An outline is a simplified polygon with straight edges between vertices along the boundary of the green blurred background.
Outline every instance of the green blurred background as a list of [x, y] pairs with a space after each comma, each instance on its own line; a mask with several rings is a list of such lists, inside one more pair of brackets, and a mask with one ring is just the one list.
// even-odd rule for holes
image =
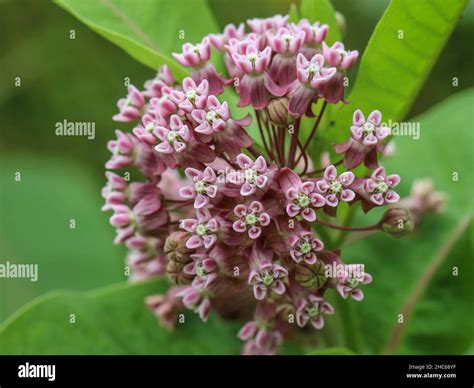
[[[33, 283], [28, 280], [0, 280], [0, 321], [28, 301], [49, 290], [60, 288], [76, 290], [89, 289], [123, 280], [123, 249], [112, 245], [114, 233], [106, 214], [101, 213], [100, 190], [104, 182], [104, 164], [109, 155], [105, 145], [116, 127], [111, 118], [116, 111], [116, 101], [125, 94], [124, 80], [127, 76], [132, 83], [141, 86], [145, 80], [154, 77], [154, 72], [132, 59], [121, 50], [89, 29], [63, 10], [48, 1], [32, 0], [2, 0], [0, 4], [0, 23], [2, 30], [0, 41], [0, 111], [1, 123], [0, 154], [1, 171], [0, 192], [0, 262], [39, 263], [39, 282]], [[474, 34], [474, 14], [472, 1], [448, 42], [410, 112], [409, 117], [419, 114], [449, 95], [474, 85], [472, 38]], [[333, 4], [347, 19], [346, 39], [347, 47], [362, 52], [377, 21], [388, 4], [388, 0], [334, 0]], [[251, 17], [263, 17], [287, 12], [291, 1], [277, 0], [209, 0], [221, 28], [228, 22], [239, 22]], [[64, 120], [96, 122], [96, 138], [90, 141], [85, 137], [55, 137], [55, 123]], [[452, 77], [459, 77], [459, 88], [452, 88]], [[21, 172], [21, 181], [15, 181], [15, 172]], [[15, 86], [16, 76], [21, 78], [21, 86]], [[71, 29], [75, 31], [75, 39], [69, 39]], [[72, 218], [77, 226], [73, 229], [69, 228]]]

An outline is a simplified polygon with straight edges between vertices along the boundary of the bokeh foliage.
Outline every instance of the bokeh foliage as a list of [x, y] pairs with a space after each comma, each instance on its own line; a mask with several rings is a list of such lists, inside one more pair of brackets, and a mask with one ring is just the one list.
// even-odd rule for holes
[[[103, 165], [108, 156], [105, 146], [117, 125], [111, 121], [117, 99], [125, 94], [125, 78], [138, 85], [153, 75], [153, 71], [126, 55], [122, 50], [93, 32], [69, 14], [47, 1], [12, 0], [0, 2], [0, 24], [9, 31], [1, 37], [0, 112], [2, 119], [0, 145], [2, 174], [0, 179], [0, 260], [40, 264], [40, 280], [36, 285], [27, 281], [0, 280], [0, 321], [33, 297], [53, 289], [86, 290], [123, 280], [123, 250], [112, 246], [113, 231], [108, 225], [106, 216], [100, 213], [100, 188], [103, 183]], [[356, 346], [344, 340], [336, 340], [336, 346], [347, 346], [358, 352], [382, 352], [393, 327], [394, 315], [402, 307], [415, 284], [465, 214], [472, 209], [472, 201], [466, 195], [472, 187], [472, 174], [467, 170], [460, 185], [449, 181], [453, 169], [472, 165], [472, 149], [468, 152], [467, 146], [472, 143], [472, 92], [465, 92], [420, 117], [426, 137], [418, 142], [405, 138], [397, 139], [399, 157], [387, 161], [388, 168], [399, 171], [403, 178], [403, 194], [407, 194], [410, 182], [415, 178], [432, 176], [439, 188], [449, 194], [447, 214], [440, 218], [432, 216], [413, 239], [390, 241], [387, 236], [375, 236], [347, 247], [355, 259], [365, 255], [377, 282], [367, 288], [367, 301], [351, 306], [354, 329], [361, 333], [363, 346]], [[431, 278], [420, 303], [411, 316], [411, 323], [395, 351], [404, 353], [467, 353], [472, 335], [472, 305], [466, 297], [472, 294], [472, 243], [466, 230], [460, 235], [439, 271]], [[143, 27], [152, 34], [152, 39], [167, 56], [181, 44], [173, 35], [180, 26], [196, 41], [201, 34], [223, 27], [226, 23], [287, 12], [290, 2], [282, 0], [241, 0], [195, 0], [200, 17], [190, 12], [177, 18], [167, 0], [155, 1], [141, 1]], [[87, 309], [107, 309], [107, 305], [127, 300], [132, 316], [127, 322], [133, 325], [142, 324], [149, 329], [157, 326], [141, 305], [133, 306], [154, 285], [132, 286], [128, 300], [126, 286], [87, 293], [53, 294], [35, 302], [24, 316], [17, 315], [2, 329], [4, 338], [11, 337], [11, 342], [0, 344], [6, 354], [13, 352], [12, 346], [22, 343], [11, 329], [34, 335], [42, 334], [48, 342], [48, 333], [37, 319], [34, 324], [28, 320], [31, 313], [56, 318], [59, 325], [70, 307], [91, 314]], [[474, 31], [473, 5], [471, 1], [406, 117], [414, 117], [449, 96], [474, 85], [472, 38]], [[344, 14], [347, 21], [344, 39], [348, 47], [363, 51], [376, 24], [388, 2], [375, 0], [359, 0], [355, 8], [351, 1], [333, 0], [334, 8]], [[54, 123], [64, 120], [96, 122], [96, 140], [77, 137], [59, 137], [54, 135]], [[215, 329], [230, 339], [226, 348], [195, 348], [193, 352], [221, 353], [234, 351], [235, 326], [224, 327], [216, 320]], [[120, 345], [109, 343], [98, 349], [106, 353], [148, 353], [157, 351], [130, 347], [119, 340]], [[446, 271], [458, 261], [465, 268], [457, 287], [447, 281]], [[178, 336], [163, 344], [162, 352], [186, 353], [189, 348], [181, 347]], [[83, 336], [92, 340], [108, 329], [108, 324], [100, 324], [98, 332], [94, 326], [100, 319], [86, 320], [92, 331]], [[153, 23], [153, 10], [165, 6], [163, 15], [169, 20], [168, 29]], [[47, 349], [43, 352], [74, 353], [74, 347]], [[24, 344], [19, 351], [37, 353], [39, 348]], [[67, 226], [70, 218], [77, 219], [77, 228], [73, 231]], [[453, 333], [453, 324], [463, 323], [461, 333]], [[15, 183], [13, 174], [19, 170], [23, 181]], [[13, 320], [24, 326], [16, 329], [10, 325]], [[131, 55], [140, 60], [146, 50]], [[55, 313], [45, 301], [60, 307]], [[458, 87], [452, 87], [453, 76], [459, 79]], [[21, 77], [21, 87], [15, 86], [15, 77]], [[167, 335], [158, 329], [153, 338]], [[120, 0], [121, 5], [139, 3]], [[87, 353], [87, 342], [84, 348], [77, 353]], [[69, 39], [72, 29], [76, 39]], [[100, 20], [108, 22], [103, 14]]]

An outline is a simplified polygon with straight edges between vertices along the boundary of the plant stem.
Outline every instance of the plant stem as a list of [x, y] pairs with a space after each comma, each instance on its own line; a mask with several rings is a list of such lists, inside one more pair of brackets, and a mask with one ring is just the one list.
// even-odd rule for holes
[[303, 147], [301, 142], [298, 137], [297, 139], [297, 143], [298, 147], [300, 150], [300, 156], [299, 156], [300, 158], [303, 154], [304, 166], [302, 170], [302, 174], [304, 174], [306, 171], [308, 167], [308, 157], [306, 153], [305, 151], [304, 153]]
[[[280, 167], [283, 167], [285, 163], [285, 154], [284, 135], [284, 129], [280, 128], [281, 127], [276, 127], [278, 142], [278, 150], [280, 157]], [[282, 132], [283, 130], [283, 134]]]
[[295, 124], [294, 131], [292, 134], [288, 158], [287, 161], [287, 166], [291, 168], [298, 162], [294, 162], [296, 150], [297, 142], [297, 138], [299, 135], [299, 131], [301, 119], [299, 116], [295, 121]]
[[275, 159], [273, 153], [269, 147], [265, 136], [264, 133], [262, 125], [261, 120], [260, 112], [257, 110], [255, 110], [255, 114], [257, 119], [257, 122], [260, 134], [263, 144], [268, 156], [273, 160]]
[[256, 158], [260, 157], [258, 156], [263, 156], [261, 152], [253, 145], [252, 145], [247, 148], [247, 150]]
[[[324, 101], [319, 114], [313, 127], [310, 134], [307, 139], [303, 147], [305, 153], [309, 144], [315, 135], [320, 123], [327, 105], [327, 101]], [[297, 160], [296, 160], [295, 164], [297, 164], [299, 161], [302, 155], [301, 154]]]
[[[327, 167], [326, 165], [326, 167], [316, 170], [302, 174], [302, 176], [308, 176], [308, 177], [319, 173], [324, 172]], [[343, 163], [343, 159], [342, 159], [338, 161], [332, 164], [335, 166], [337, 166]]]

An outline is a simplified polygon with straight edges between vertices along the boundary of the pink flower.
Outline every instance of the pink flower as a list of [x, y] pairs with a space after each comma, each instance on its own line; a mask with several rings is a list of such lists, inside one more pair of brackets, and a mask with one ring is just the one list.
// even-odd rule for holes
[[158, 116], [167, 119], [173, 114], [178, 113], [178, 104], [182, 99], [182, 92], [178, 90], [173, 89], [165, 85], [162, 89], [162, 94], [160, 98], [154, 97], [150, 99], [150, 104], [149, 113], [153, 113]]
[[323, 196], [316, 192], [316, 184], [312, 181], [307, 181], [303, 182], [297, 174], [288, 168], [280, 169], [279, 182], [287, 200], [286, 209], [288, 216], [292, 217], [301, 216], [305, 221], [312, 222], [316, 220], [315, 208], [323, 207], [325, 204], [325, 200]]
[[181, 228], [192, 234], [186, 242], [186, 247], [189, 249], [195, 249], [204, 246], [204, 248], [209, 249], [217, 242], [217, 234], [221, 225], [217, 219], [212, 217], [210, 211], [207, 209], [203, 208], [201, 209], [196, 209], [197, 219], [183, 219], [180, 224]]
[[[166, 270], [166, 264], [167, 260], [166, 256], [158, 255], [153, 255], [145, 251], [130, 249], [126, 257], [126, 263], [132, 269], [129, 279], [131, 281], [142, 281], [164, 275]], [[127, 248], [129, 241], [132, 239], [127, 239]]]
[[220, 51], [224, 51], [225, 45], [227, 45], [231, 39], [243, 40], [245, 33], [245, 25], [246, 24], [242, 23], [237, 27], [233, 24], [226, 25], [222, 34], [211, 34], [208, 36], [211, 44], [215, 48]]
[[316, 264], [317, 258], [316, 252], [322, 251], [324, 247], [323, 242], [315, 237], [311, 232], [307, 231], [303, 231], [297, 235], [290, 236], [289, 240], [291, 247], [290, 254], [292, 258], [296, 263], [300, 263], [302, 261], [310, 265]]
[[320, 90], [320, 94], [327, 102], [331, 103], [336, 104], [341, 101], [347, 103], [344, 99], [345, 90], [344, 79], [345, 77], [343, 73], [337, 72], [328, 82], [321, 86]]
[[191, 116], [198, 124], [194, 130], [201, 140], [207, 143], [214, 140], [216, 153], [226, 153], [231, 160], [233, 161], [242, 148], [248, 148], [253, 142], [243, 127], [251, 124], [251, 116], [249, 115], [239, 120], [235, 120], [231, 118], [229, 108], [227, 102], [221, 104], [215, 96], [212, 95], [208, 97], [205, 110], [201, 109], [196, 109], [192, 111]]
[[103, 188], [101, 193], [106, 202], [102, 209], [102, 210], [106, 210], [113, 209], [113, 206], [118, 205], [123, 205], [127, 197], [125, 191], [127, 188], [127, 183], [124, 178], [112, 172], [108, 171], [105, 174], [107, 178], [107, 185]]
[[240, 186], [240, 194], [243, 196], [249, 196], [255, 193], [259, 189], [263, 189], [267, 186], [269, 181], [267, 164], [264, 158], [260, 155], [254, 162], [251, 158], [244, 154], [239, 154], [236, 159], [237, 163], [241, 169], [241, 171], [232, 171], [227, 174], [227, 179], [232, 183]]
[[350, 295], [353, 299], [357, 301], [361, 301], [364, 297], [363, 291], [358, 288], [362, 285], [368, 284], [372, 282], [372, 275], [365, 273], [363, 273], [358, 276], [354, 276], [350, 277], [346, 272], [337, 277], [338, 283], [336, 287], [339, 294], [345, 299]]
[[317, 99], [319, 90], [336, 74], [336, 69], [333, 67], [328, 68], [324, 67], [324, 57], [320, 54], [315, 54], [309, 62], [303, 54], [298, 54], [296, 61], [297, 73], [297, 78], [290, 86], [290, 90], [289, 95], [290, 97], [288, 109], [290, 114], [297, 117], [302, 115], [310, 109], [311, 103]]
[[106, 169], [119, 169], [131, 166], [133, 165], [139, 168], [144, 175], [149, 176], [162, 173], [165, 167], [163, 161], [158, 158], [154, 153], [151, 147], [147, 144], [138, 141], [136, 137], [131, 134], [116, 130], [117, 140], [110, 140], [107, 145], [112, 154], [111, 159], [106, 164]]
[[118, 140], [112, 140], [107, 143], [107, 147], [112, 154], [111, 158], [106, 164], [106, 169], [118, 169], [122, 168], [127, 167], [133, 164], [133, 151], [136, 144], [137, 143], [133, 135], [117, 130], [115, 132]]
[[254, 45], [248, 45], [244, 55], [234, 52], [232, 58], [237, 66], [244, 74], [237, 87], [237, 91], [240, 97], [238, 104], [239, 108], [252, 104], [255, 109], [261, 109], [266, 107], [272, 95], [279, 97], [286, 93], [287, 88], [279, 86], [275, 83], [266, 71], [270, 63], [271, 57], [271, 47], [266, 47], [262, 52]]
[[211, 46], [210, 39], [206, 36], [201, 43], [194, 45], [187, 43], [183, 45], [183, 51], [181, 54], [173, 53], [173, 55], [181, 65], [193, 68], [192, 77], [196, 83], [200, 83], [204, 80], [207, 80], [209, 84], [209, 93], [216, 95], [221, 94], [223, 90], [223, 86], [229, 84], [230, 81], [225, 79], [217, 73], [214, 65], [208, 62], [211, 55]]
[[353, 117], [353, 124], [351, 128], [351, 138], [346, 142], [334, 146], [335, 151], [339, 154], [344, 154], [344, 164], [347, 169], [351, 169], [357, 166], [363, 161], [366, 166], [373, 169], [378, 167], [377, 158], [377, 151], [382, 152], [385, 146], [380, 142], [390, 134], [390, 129], [387, 127], [381, 127], [381, 120], [382, 116], [379, 110], [372, 111], [366, 120], [363, 114], [360, 110], [355, 110]]
[[195, 109], [202, 109], [206, 106], [207, 98], [209, 94], [209, 84], [206, 79], [202, 80], [200, 84], [196, 85], [195, 81], [191, 78], [188, 77], [183, 80], [183, 99], [179, 103], [178, 107], [185, 112], [189, 114]]
[[197, 209], [202, 208], [208, 205], [211, 198], [215, 198], [218, 190], [216, 183], [217, 178], [214, 170], [210, 167], [206, 167], [203, 172], [192, 168], [187, 168], [185, 171], [186, 176], [193, 181], [193, 186], [185, 186], [180, 188], [179, 192], [182, 197], [188, 199], [194, 199], [194, 207]]
[[252, 248], [251, 259], [251, 264], [253, 268], [249, 274], [248, 283], [253, 286], [254, 297], [258, 300], [264, 300], [271, 292], [275, 292], [278, 296], [284, 294], [286, 289], [283, 279], [288, 276], [288, 271], [282, 266], [273, 262], [271, 259], [271, 253], [266, 252], [255, 246]]
[[309, 321], [314, 328], [318, 330], [324, 328], [324, 313], [329, 315], [334, 314], [334, 309], [331, 304], [324, 300], [324, 298], [318, 295], [314, 294], [310, 294], [307, 298], [300, 299], [296, 306], [296, 317], [297, 323], [299, 327], [304, 327]]
[[280, 15], [276, 15], [268, 18], [256, 18], [248, 20], [247, 23], [253, 32], [261, 34], [267, 31], [276, 31], [282, 27], [286, 26], [289, 16], [287, 15], [284, 16]]
[[351, 51], [345, 50], [343, 43], [339, 42], [334, 43], [332, 47], [328, 47], [326, 43], [322, 41], [322, 52], [326, 61], [327, 61], [330, 66], [339, 67], [343, 69], [347, 69], [353, 66], [353, 65], [357, 59], [359, 54], [357, 50]]
[[252, 321], [248, 321], [241, 329], [238, 334], [238, 338], [246, 342], [241, 354], [248, 355], [271, 355], [275, 354], [277, 349], [283, 340], [282, 334], [276, 330], [272, 330], [260, 322]]
[[370, 200], [376, 205], [381, 206], [385, 204], [396, 203], [401, 197], [392, 189], [400, 183], [400, 176], [397, 174], [386, 176], [384, 167], [378, 167], [372, 174], [370, 178], [365, 181], [364, 188], [369, 195]]
[[119, 108], [119, 113], [113, 116], [113, 120], [120, 122], [128, 122], [132, 121], [141, 117], [141, 110], [145, 104], [145, 99], [142, 93], [134, 86], [130, 85], [128, 88], [128, 94], [126, 98], [123, 98], [118, 101], [117, 105]]
[[317, 181], [316, 185], [320, 193], [324, 194], [326, 203], [326, 205], [333, 207], [337, 207], [339, 200], [346, 202], [352, 201], [355, 197], [355, 193], [349, 189], [350, 185], [354, 182], [355, 177], [352, 172], [345, 172], [337, 176], [337, 171], [334, 165], [330, 165], [325, 170], [323, 178]]
[[252, 201], [249, 206], [241, 204], [237, 205], [234, 209], [234, 215], [239, 218], [233, 223], [233, 229], [237, 232], [242, 233], [247, 232], [249, 237], [252, 239], [256, 239], [260, 236], [262, 231], [261, 227], [270, 225], [271, 217], [265, 212], [262, 204], [258, 201]]
[[145, 302], [148, 307], [155, 315], [163, 326], [169, 330], [173, 329], [175, 325], [177, 316], [177, 312], [181, 303], [177, 297], [177, 294], [182, 290], [177, 287], [173, 287], [168, 290], [167, 295], [160, 295], [160, 294], [148, 296], [145, 300]]
[[192, 117], [198, 124], [194, 131], [199, 134], [206, 135], [212, 135], [216, 132], [223, 132], [226, 128], [226, 123], [230, 118], [230, 111], [227, 102], [221, 104], [215, 96], [210, 95], [206, 103], [207, 111], [203, 109], [196, 109], [192, 111]]
[[161, 141], [154, 148], [160, 155], [166, 165], [170, 168], [174, 168], [178, 165], [193, 167], [197, 169], [201, 169], [205, 163], [212, 163], [216, 157], [215, 151], [207, 145], [194, 138], [187, 125], [183, 124], [178, 115], [171, 115], [169, 126], [157, 126], [154, 131], [154, 135]]
[[191, 135], [187, 125], [184, 125], [178, 115], [173, 115], [170, 120], [169, 129], [165, 127], [161, 126], [157, 126], [155, 130], [155, 134], [161, 142], [155, 147], [155, 150], [161, 153], [166, 154], [171, 154], [175, 152], [179, 153], [184, 151], [187, 147], [187, 143], [190, 141]]
[[175, 80], [172, 73], [167, 65], [163, 65], [159, 70], [155, 78], [151, 80], [146, 81], [144, 85], [145, 89], [143, 93], [144, 96], [149, 98], [156, 97], [162, 97], [162, 89], [166, 86], [170, 87], [174, 85]]
[[[135, 230], [139, 230], [144, 234], [151, 234], [155, 233], [164, 225], [168, 222], [168, 214], [162, 206], [160, 198], [154, 194], [149, 194], [140, 199], [136, 205], [131, 210], [127, 205], [115, 206], [113, 215], [110, 219], [110, 224], [118, 228], [126, 228], [131, 226]], [[131, 235], [126, 238], [131, 237]]]
[[142, 117], [142, 124], [137, 126], [133, 130], [133, 134], [140, 140], [150, 145], [156, 145], [157, 139], [154, 133], [157, 126], [162, 126], [167, 125], [166, 120], [162, 117], [156, 114], [152, 113], [145, 113]]
[[272, 60], [269, 73], [272, 79], [280, 85], [288, 85], [296, 79], [296, 69], [295, 58], [302, 46], [304, 41], [305, 35], [305, 31], [300, 31], [296, 33], [286, 28], [281, 27], [276, 35], [269, 33], [268, 36], [268, 41], [270, 46], [276, 53]]
[[192, 283], [192, 287], [196, 289], [204, 288], [208, 288], [212, 283], [214, 283], [218, 276], [217, 272], [217, 262], [205, 254], [195, 254], [190, 257], [194, 260], [187, 264], [183, 269], [184, 273], [191, 275], [195, 275]]
[[245, 73], [238, 67], [232, 57], [233, 54], [239, 54], [245, 56], [247, 48], [250, 45], [257, 47], [261, 51], [267, 46], [266, 41], [266, 37], [254, 33], [250, 33], [240, 40], [233, 38], [229, 39], [228, 43], [225, 47], [226, 52], [224, 57], [224, 61], [228, 71], [229, 75], [235, 80], [239, 80], [243, 77]]
[[177, 297], [182, 297], [182, 301], [185, 307], [199, 314], [202, 321], [206, 322], [208, 318], [211, 306], [210, 301], [205, 292], [204, 289], [197, 289], [191, 286], [185, 288], [177, 294]]
[[300, 51], [301, 51], [309, 61], [312, 57], [319, 52], [317, 48], [324, 40], [329, 30], [328, 24], [321, 25], [318, 21], [312, 24], [306, 19], [301, 19], [295, 27], [296, 31], [301, 31], [305, 32], [304, 45]]
[[182, 65], [186, 67], [197, 68], [203, 65], [210, 60], [211, 52], [211, 48], [209, 38], [204, 38], [201, 43], [194, 45], [190, 43], [185, 43], [182, 47], [182, 54], [174, 53], [172, 54], [178, 62]]

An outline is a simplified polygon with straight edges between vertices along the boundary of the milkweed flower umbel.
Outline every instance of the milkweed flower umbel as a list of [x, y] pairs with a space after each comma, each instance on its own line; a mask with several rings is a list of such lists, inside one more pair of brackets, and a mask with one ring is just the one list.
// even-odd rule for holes
[[[401, 214], [408, 220], [408, 213], [392, 207], [378, 224], [358, 227], [340, 224], [335, 218], [339, 207], [360, 206], [364, 210], [396, 203], [400, 197], [394, 190], [401, 180], [397, 174], [387, 175], [376, 155], [383, 152], [389, 132], [381, 123], [381, 112], [374, 110], [367, 116], [355, 108], [352, 127], [337, 129], [349, 137], [346, 142], [334, 146], [341, 159], [330, 161], [328, 141], [319, 137], [318, 127], [328, 125], [322, 118], [326, 109], [344, 100], [345, 87], [343, 82], [346, 72], [358, 60], [358, 52], [347, 50], [341, 41], [328, 46], [325, 40], [329, 29], [327, 25], [306, 20], [290, 23], [287, 16], [277, 15], [271, 18], [247, 20], [247, 24], [227, 25], [222, 34], [210, 34], [197, 43], [185, 43], [174, 58], [191, 72], [182, 80], [167, 66], [161, 67], [155, 77], [145, 83], [143, 90], [129, 85], [126, 97], [119, 100], [115, 121], [127, 124], [132, 128], [117, 130], [108, 145], [111, 156], [107, 163], [106, 184], [102, 192], [105, 203], [103, 210], [112, 212], [110, 222], [117, 232], [114, 242], [127, 246], [127, 264], [132, 270], [131, 281], [166, 276], [173, 284], [165, 295], [151, 295], [146, 300], [147, 305], [165, 327], [172, 328], [180, 310], [189, 309], [205, 321], [211, 314], [244, 319], [238, 336], [243, 342], [242, 354], [275, 354], [285, 339], [300, 327], [324, 328], [324, 316], [337, 313], [327, 299], [329, 293], [357, 300], [364, 298], [361, 288], [372, 281], [370, 274], [345, 272], [331, 275], [326, 269], [344, 264], [340, 247], [336, 246], [326, 228], [352, 232], [385, 230], [393, 232], [394, 218]], [[215, 55], [223, 55], [227, 75], [219, 74], [211, 61]], [[225, 100], [224, 88], [235, 89], [239, 102]], [[357, 175], [352, 170], [363, 163], [370, 169]], [[422, 208], [419, 194], [410, 204], [412, 209]]]
[[382, 116], [380, 111], [376, 110], [370, 113], [367, 120], [361, 110], [355, 110], [353, 117], [353, 124], [350, 129], [351, 133], [351, 138], [345, 142], [334, 147], [337, 153], [344, 154], [344, 164], [346, 168], [351, 169], [357, 166], [363, 161], [366, 166], [373, 169], [378, 167], [377, 158], [377, 152], [383, 152], [385, 147], [383, 141], [390, 133], [390, 128], [381, 126], [381, 120]]

